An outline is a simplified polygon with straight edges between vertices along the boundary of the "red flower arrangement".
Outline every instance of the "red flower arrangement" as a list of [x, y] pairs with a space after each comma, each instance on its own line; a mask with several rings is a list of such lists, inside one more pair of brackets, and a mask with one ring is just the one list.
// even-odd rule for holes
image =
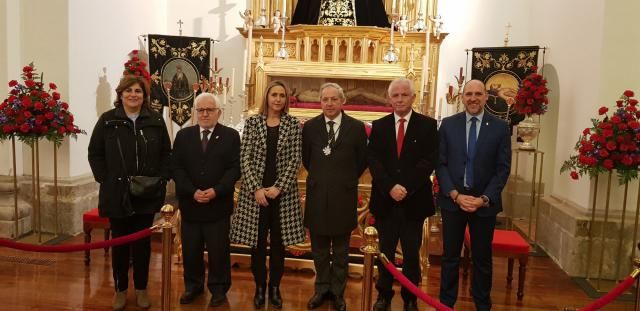
[[579, 151], [577, 155], [573, 155], [562, 164], [561, 172], [570, 171], [570, 177], [576, 181], [581, 176], [587, 174], [591, 177], [616, 169], [621, 184], [637, 178], [637, 172], [640, 161], [640, 113], [637, 108], [638, 100], [634, 98], [634, 91], [626, 90], [617, 102], [612, 115], [608, 115], [609, 110], [606, 106], [599, 108], [598, 113], [603, 119], [592, 119], [592, 127], [584, 129], [575, 146], [575, 150]]
[[8, 96], [0, 105], [0, 139], [6, 139], [12, 137], [16, 137], [20, 140], [30, 145], [37, 140], [42, 137], [59, 146], [65, 136], [71, 136], [76, 137], [78, 133], [86, 133], [74, 124], [74, 116], [68, 111], [69, 106], [66, 102], [62, 101], [60, 95], [57, 91], [57, 86], [53, 83], [47, 84], [49, 90], [45, 90], [45, 85], [42, 81], [42, 75], [37, 73], [32, 63], [23, 68], [22, 78], [24, 85], [15, 80], [11, 80], [8, 84], [11, 89]]
[[547, 110], [548, 100], [547, 95], [549, 91], [546, 85], [547, 81], [543, 77], [543, 76], [537, 73], [537, 67], [533, 65], [532, 70], [533, 72], [524, 79], [515, 99], [514, 109], [520, 114], [529, 116], [533, 114], [543, 115]]
[[129, 54], [130, 59], [124, 64], [125, 70], [124, 68], [123, 74], [124, 76], [129, 75], [141, 76], [145, 78], [149, 83], [151, 78], [149, 73], [146, 69], [147, 63], [143, 61], [139, 58], [139, 50], [132, 50]]

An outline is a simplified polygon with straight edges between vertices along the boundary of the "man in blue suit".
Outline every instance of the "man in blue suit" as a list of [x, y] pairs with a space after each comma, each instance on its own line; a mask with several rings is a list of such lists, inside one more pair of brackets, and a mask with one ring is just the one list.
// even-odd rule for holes
[[496, 214], [502, 211], [501, 193], [510, 174], [511, 156], [511, 147], [510, 130], [505, 122], [484, 111], [488, 96], [485, 86], [480, 80], [472, 80], [466, 83], [463, 92], [463, 101], [465, 111], [444, 119], [439, 130], [439, 164], [436, 171], [441, 190], [437, 201], [442, 210], [443, 224], [443, 253], [441, 265], [441, 278], [440, 299], [443, 304], [453, 307], [457, 299], [460, 255], [466, 226], [469, 225], [473, 266], [472, 293], [477, 310], [491, 310], [492, 258], [491, 244], [496, 221]]

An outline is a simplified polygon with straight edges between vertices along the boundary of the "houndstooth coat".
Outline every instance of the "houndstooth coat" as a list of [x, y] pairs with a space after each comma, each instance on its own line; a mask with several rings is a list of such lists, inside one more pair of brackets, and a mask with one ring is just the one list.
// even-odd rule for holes
[[[241, 164], [242, 182], [237, 206], [232, 217], [231, 232], [231, 242], [256, 247], [258, 238], [259, 206], [256, 202], [254, 192], [262, 187], [262, 183], [266, 160], [266, 141], [267, 131], [266, 116], [259, 114], [251, 116], [246, 122], [243, 132], [241, 151]], [[281, 189], [280, 206], [280, 222], [283, 244], [287, 246], [303, 242], [305, 238], [305, 233], [302, 223], [300, 200], [297, 183], [297, 176], [301, 160], [301, 130], [299, 122], [296, 118], [284, 113], [280, 121], [276, 160], [277, 178], [274, 186]]]

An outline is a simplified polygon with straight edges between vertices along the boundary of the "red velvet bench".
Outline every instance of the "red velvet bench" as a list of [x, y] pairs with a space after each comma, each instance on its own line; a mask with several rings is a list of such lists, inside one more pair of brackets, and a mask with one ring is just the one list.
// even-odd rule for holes
[[[526, 275], [526, 267], [528, 262], [529, 250], [529, 243], [515, 231], [505, 230], [495, 230], [492, 245], [492, 252], [494, 257], [504, 257], [508, 258], [507, 288], [510, 288], [513, 275], [514, 259], [518, 258], [519, 264], [519, 270], [517, 296], [518, 300], [522, 300], [523, 296], [523, 291]], [[468, 228], [465, 233], [464, 246], [463, 275], [467, 277], [470, 261], [470, 245], [471, 239]]]
[[[88, 211], [83, 214], [83, 223], [84, 239], [85, 243], [91, 243], [91, 231], [95, 228], [99, 228], [104, 230], [104, 239], [109, 241], [110, 237], [110, 224], [108, 218], [104, 218], [99, 216], [98, 208], [95, 208]], [[86, 249], [85, 254], [85, 265], [89, 265], [90, 261], [90, 251]], [[109, 247], [104, 248], [106, 257], [109, 253]]]

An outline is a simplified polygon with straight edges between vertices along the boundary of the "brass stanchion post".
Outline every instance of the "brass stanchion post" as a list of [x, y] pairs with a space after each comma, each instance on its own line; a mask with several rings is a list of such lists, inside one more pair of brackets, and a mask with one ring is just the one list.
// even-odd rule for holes
[[162, 254], [162, 275], [161, 310], [166, 311], [171, 309], [171, 267], [172, 231], [173, 227], [171, 220], [174, 214], [174, 206], [167, 204], [162, 207], [161, 212], [165, 222], [161, 225], [162, 231], [162, 239], [163, 243]]
[[378, 244], [378, 232], [373, 226], [367, 226], [364, 231], [364, 245], [360, 249], [364, 255], [363, 279], [362, 286], [361, 311], [367, 311], [371, 310], [373, 281], [373, 271], [375, 258], [379, 251]]

